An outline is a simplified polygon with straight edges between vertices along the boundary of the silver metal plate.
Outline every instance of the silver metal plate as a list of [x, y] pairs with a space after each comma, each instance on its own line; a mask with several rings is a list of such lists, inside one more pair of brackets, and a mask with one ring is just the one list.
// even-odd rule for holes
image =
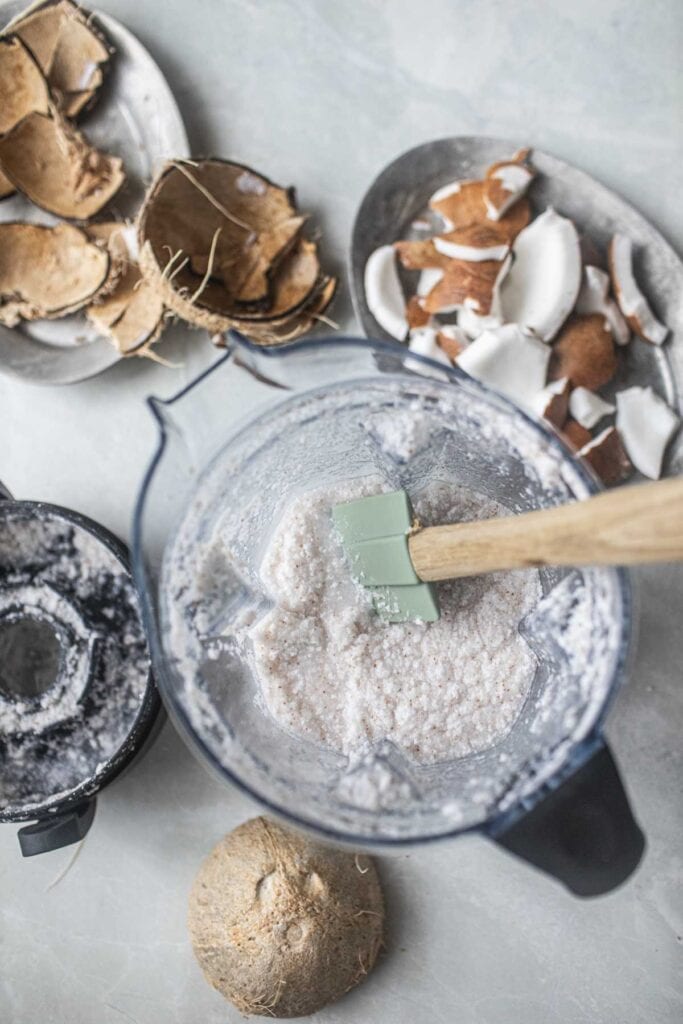
[[[661, 234], [624, 200], [584, 172], [536, 148], [531, 156], [540, 173], [528, 193], [537, 212], [550, 205], [573, 220], [582, 234], [593, 243], [597, 253], [590, 259], [605, 267], [607, 243], [616, 230], [628, 235], [635, 244], [635, 274], [658, 317], [669, 327], [671, 334], [662, 349], [634, 339], [624, 351], [612, 391], [637, 384], [650, 385], [677, 410], [683, 414], [683, 262]], [[367, 337], [389, 338], [368, 310], [364, 292], [364, 267], [369, 256], [376, 247], [413, 235], [412, 224], [426, 213], [429, 196], [438, 188], [454, 180], [481, 177], [489, 163], [511, 156], [524, 142], [493, 138], [463, 136], [434, 141], [407, 151], [385, 168], [370, 186], [360, 206], [354, 223], [350, 261], [350, 278], [355, 311]], [[667, 474], [683, 473], [683, 435], [680, 431], [668, 450], [664, 469]]]
[[[116, 50], [95, 106], [79, 123], [79, 127], [94, 145], [123, 158], [128, 177], [126, 183], [98, 219], [134, 217], [151, 178], [166, 158], [190, 156], [187, 135], [177, 104], [162, 73], [142, 44], [123, 26], [110, 16], [97, 13], [96, 20]], [[23, 323], [12, 329], [0, 325], [0, 373], [36, 384], [51, 385], [73, 383], [97, 375], [122, 358], [112, 344], [99, 336], [81, 312], [59, 320]], [[55, 224], [58, 219], [36, 207], [22, 196], [16, 194], [0, 202], [0, 221], [24, 220], [44, 224]], [[0, 20], [5, 25], [28, 5], [22, 0], [13, 0], [0, 8]]]

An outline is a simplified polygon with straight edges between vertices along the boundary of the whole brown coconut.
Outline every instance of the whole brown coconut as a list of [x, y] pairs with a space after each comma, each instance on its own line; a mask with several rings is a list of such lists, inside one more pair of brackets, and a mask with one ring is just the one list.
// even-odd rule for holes
[[194, 952], [209, 983], [244, 1013], [278, 1017], [296, 1017], [312, 1014], [359, 983], [373, 967], [382, 942], [384, 913], [382, 893], [372, 860], [326, 847], [259, 817], [242, 824], [217, 844], [202, 865], [194, 883], [189, 902], [189, 926]]

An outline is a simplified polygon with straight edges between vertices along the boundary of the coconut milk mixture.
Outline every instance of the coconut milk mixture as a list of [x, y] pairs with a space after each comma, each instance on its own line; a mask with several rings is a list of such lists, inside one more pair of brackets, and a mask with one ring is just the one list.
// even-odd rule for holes
[[[518, 632], [519, 622], [540, 599], [540, 584], [536, 572], [509, 572], [439, 584], [441, 619], [434, 623], [386, 624], [373, 611], [368, 593], [351, 579], [345, 555], [329, 518], [332, 505], [380, 490], [376, 485], [354, 481], [303, 495], [289, 507], [272, 536], [261, 567], [262, 580], [275, 606], [249, 630], [255, 669], [268, 712], [288, 731], [351, 755], [387, 738], [419, 764], [452, 759], [490, 747], [511, 728], [528, 692], [537, 665], [531, 651]], [[438, 483], [419, 495], [411, 495], [417, 514], [424, 524], [492, 517], [503, 512], [499, 505], [460, 487]]]

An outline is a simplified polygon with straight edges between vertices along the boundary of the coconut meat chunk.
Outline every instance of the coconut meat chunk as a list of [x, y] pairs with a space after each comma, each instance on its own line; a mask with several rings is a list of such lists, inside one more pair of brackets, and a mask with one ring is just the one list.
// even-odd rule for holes
[[632, 463], [642, 474], [652, 479], [657, 479], [661, 476], [662, 463], [666, 447], [680, 424], [680, 419], [664, 400], [655, 393], [651, 387], [634, 387], [618, 392], [616, 397], [617, 415], [616, 425]]

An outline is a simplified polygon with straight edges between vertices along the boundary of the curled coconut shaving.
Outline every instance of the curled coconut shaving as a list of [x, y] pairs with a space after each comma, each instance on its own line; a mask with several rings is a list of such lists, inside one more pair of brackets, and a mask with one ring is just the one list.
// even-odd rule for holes
[[623, 235], [617, 234], [611, 241], [609, 248], [609, 264], [612, 283], [619, 307], [632, 330], [643, 340], [656, 345], [662, 345], [668, 336], [668, 328], [656, 318], [649, 304], [639, 288], [633, 272], [633, 248], [631, 240]]
[[185, 320], [215, 333], [234, 328], [274, 335], [284, 328], [303, 333], [304, 311], [315, 307], [318, 316], [321, 295], [330, 296], [335, 292], [321, 275], [316, 244], [300, 237], [305, 218], [296, 209], [292, 190], [281, 188], [245, 166], [222, 160], [169, 162], [152, 185], [138, 217], [139, 262], [143, 275], [160, 295], [166, 306]]
[[69, 0], [53, 0], [38, 6], [17, 18], [10, 26], [13, 33], [21, 38], [34, 56], [65, 116], [74, 117], [92, 105], [104, 78], [113, 50], [99, 29], [93, 25], [93, 16]]
[[63, 224], [51, 227], [22, 223], [1, 223], [0, 228], [0, 323], [12, 327], [22, 319], [27, 320], [62, 317], [84, 307], [102, 289], [109, 275], [110, 257], [107, 249], [89, 239], [83, 231], [71, 225]]

